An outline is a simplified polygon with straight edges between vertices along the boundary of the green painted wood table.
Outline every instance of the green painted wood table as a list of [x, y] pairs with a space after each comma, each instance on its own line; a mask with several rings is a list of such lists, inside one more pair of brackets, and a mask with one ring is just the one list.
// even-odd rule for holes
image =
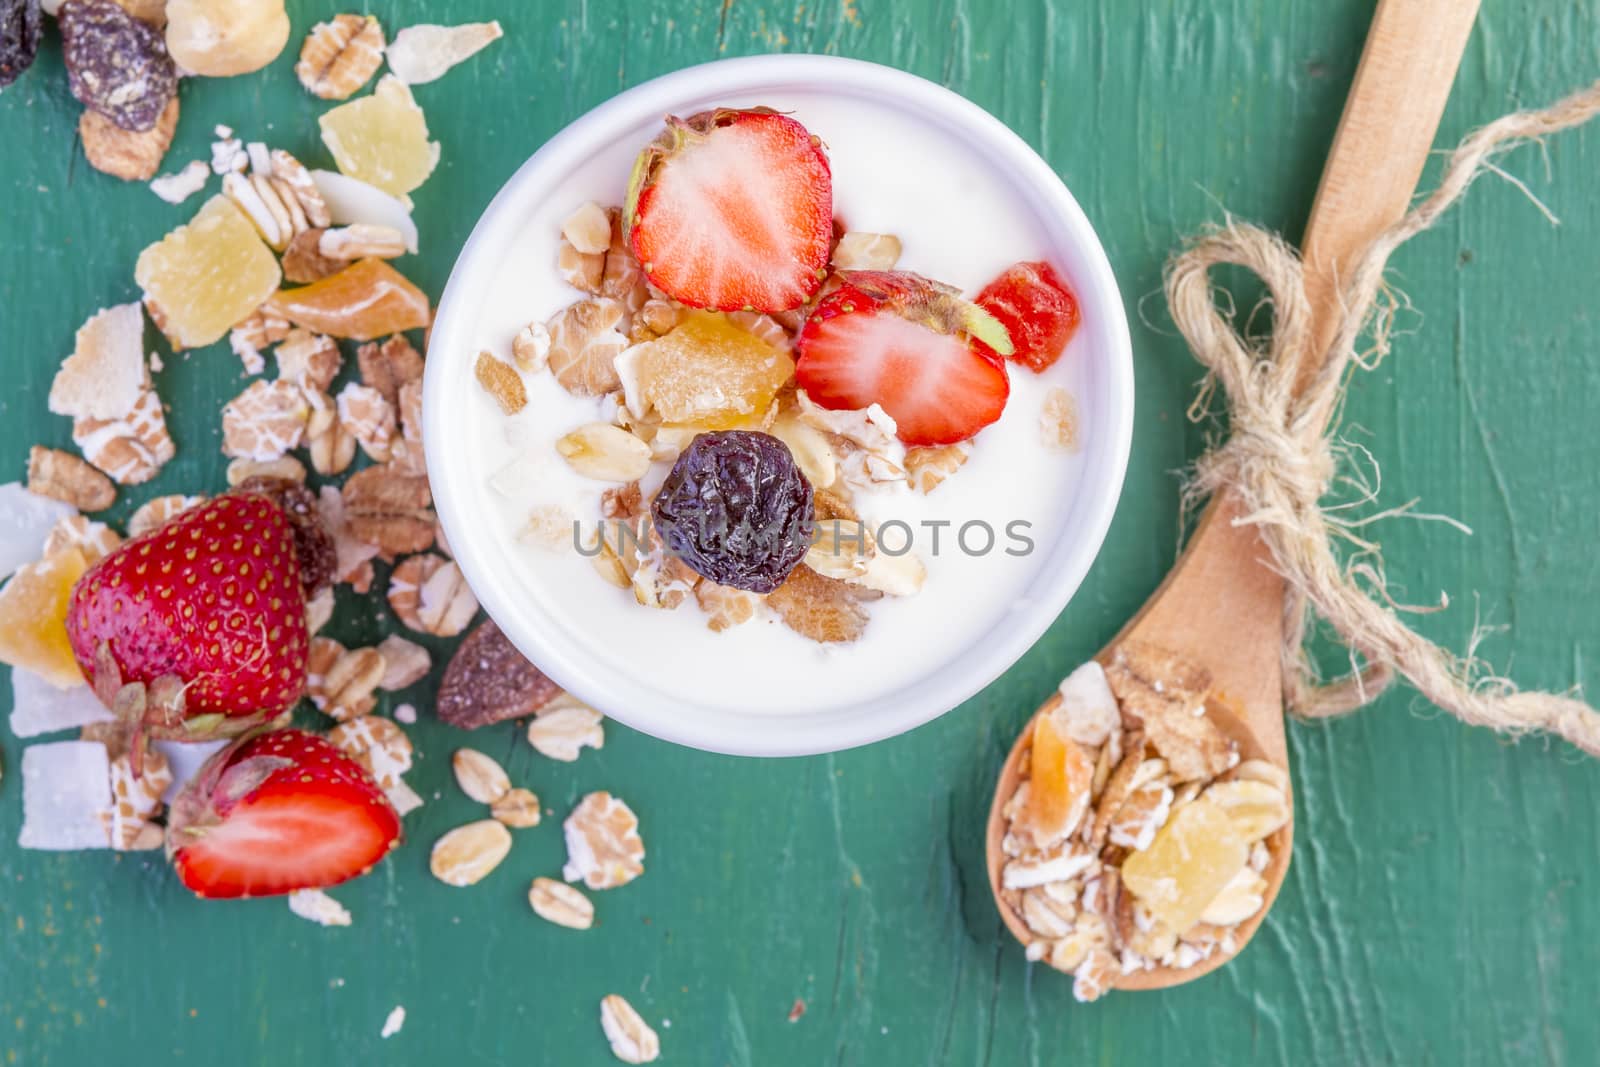
[[[1208, 437], [1183, 417], [1199, 372], [1166, 322], [1158, 287], [1163, 260], [1182, 236], [1230, 211], [1296, 235], [1302, 226], [1373, 5], [1359, 0], [1097, 0], [566, 0], [384, 0], [371, 6], [387, 25], [500, 17], [507, 39], [417, 95], [443, 148], [443, 165], [415, 197], [425, 248], [402, 266], [436, 294], [476, 216], [502, 182], [548, 135], [623, 87], [716, 56], [788, 50], [844, 54], [909, 69], [967, 95], [1018, 131], [1059, 170], [1105, 238], [1133, 322], [1139, 396], [1135, 448], [1117, 521], [1089, 579], [1043, 641], [997, 684], [913, 735], [836, 756], [768, 762], [700, 755], [609, 725], [605, 749], [567, 765], [540, 758], [509, 724], [474, 738], [556, 812], [476, 889], [449, 889], [427, 874], [427, 842], [476, 810], [451, 784], [447, 753], [462, 739], [426, 714], [434, 679], [398, 697], [423, 704], [416, 783], [429, 802], [408, 820], [412, 844], [341, 894], [356, 924], [329, 931], [292, 916], [281, 902], [201, 903], [179, 889], [157, 854], [20, 852], [20, 743], [0, 728], [8, 769], [0, 794], [0, 1045], [6, 1063], [607, 1064], [596, 1008], [604, 993], [623, 992], [662, 1033], [664, 1063], [722, 1065], [1260, 1062], [1395, 1064], [1595, 1063], [1600, 1035], [1593, 974], [1599, 962], [1600, 765], [1538, 738], [1515, 745], [1442, 716], [1400, 689], [1351, 719], [1289, 728], [1298, 820], [1293, 870], [1264, 931], [1235, 963], [1193, 986], [1077, 1006], [1063, 977], [1026, 962], [994, 914], [982, 871], [982, 821], [994, 775], [1014, 732], [1064, 672], [1101, 645], [1159, 582], [1178, 544], [1177, 475]], [[1600, 645], [1596, 399], [1599, 395], [1600, 129], [1589, 128], [1508, 161], [1563, 224], [1553, 228], [1511, 184], [1486, 177], [1444, 226], [1405, 247], [1392, 275], [1412, 300], [1395, 354], [1354, 383], [1346, 424], [1383, 467], [1383, 501], [1422, 500], [1472, 526], [1395, 521], [1380, 527], [1391, 584], [1412, 602], [1452, 601], [1418, 625], [1459, 649], [1478, 620], [1501, 627], [1481, 649], [1527, 684], [1560, 689], [1587, 681]], [[87, 168], [75, 143], [76, 115], [52, 32], [38, 66], [0, 98], [0, 463], [18, 478], [30, 444], [69, 446], [69, 424], [43, 410], [51, 373], [89, 311], [136, 296], [131, 267], [140, 248], [192, 213]], [[1597, 76], [1600, 1], [1486, 0], [1440, 135], [1443, 145], [1504, 110], [1546, 102]], [[642, 815], [649, 873], [600, 899], [598, 927], [580, 935], [541, 922], [524, 900], [529, 878], [561, 866], [560, 814], [592, 788], [620, 791]], [[213, 125], [224, 122], [326, 165], [314, 122], [322, 107], [295, 83], [292, 55], [303, 32], [338, 7], [293, 0], [294, 44], [262, 75], [187, 84], [172, 165], [206, 155]], [[151, 486], [121, 494], [118, 519], [147, 496], [221, 486], [218, 406], [242, 386], [238, 360], [219, 346], [169, 361], [159, 377], [181, 452]], [[397, 628], [382, 602], [343, 594], [333, 633], [365, 643]], [[378, 1036], [394, 1005], [409, 1013], [399, 1035]]]

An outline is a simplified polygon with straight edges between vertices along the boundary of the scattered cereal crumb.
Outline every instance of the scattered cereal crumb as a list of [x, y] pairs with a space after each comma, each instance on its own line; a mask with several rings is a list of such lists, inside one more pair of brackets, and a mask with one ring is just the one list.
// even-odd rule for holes
[[320, 889], [307, 889], [291, 892], [288, 896], [288, 906], [295, 915], [323, 926], [350, 926], [352, 921], [351, 913], [339, 903]]
[[161, 199], [171, 204], [180, 204], [205, 187], [211, 170], [203, 160], [193, 160], [177, 172], [162, 175], [148, 182], [150, 190]]
[[394, 718], [403, 724], [409, 725], [413, 724], [417, 721], [418, 717], [417, 709], [412, 705], [408, 703], [404, 703], [397, 706], [394, 710]]
[[386, 1039], [398, 1033], [404, 1025], [406, 1014], [404, 1006], [396, 1006], [387, 1016], [379, 1036]]

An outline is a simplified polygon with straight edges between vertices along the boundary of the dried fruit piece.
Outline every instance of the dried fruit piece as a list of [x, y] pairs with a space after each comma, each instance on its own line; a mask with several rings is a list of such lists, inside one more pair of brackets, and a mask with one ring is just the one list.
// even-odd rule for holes
[[1078, 328], [1081, 316], [1078, 302], [1071, 289], [1047, 261], [1019, 262], [1004, 271], [978, 294], [976, 301], [1004, 326], [1014, 346], [1010, 358], [1037, 373], [1044, 371], [1059, 359]]
[[91, 165], [102, 172], [126, 181], [147, 181], [155, 176], [174, 136], [179, 114], [178, 98], [174, 96], [168, 103], [155, 124], [145, 131], [126, 131], [105, 115], [92, 109], [86, 110], [80, 118], [79, 135], [86, 157]]
[[755, 593], [769, 593], [778, 588], [807, 552], [813, 507], [813, 493], [781, 440], [758, 432], [736, 430], [699, 435], [679, 457], [652, 503], [653, 522], [671, 553], [704, 578]]
[[635, 347], [629, 355], [636, 374], [636, 393], [630, 389], [630, 406], [638, 413], [653, 409], [666, 422], [715, 429], [746, 425], [752, 417], [759, 417], [770, 405], [777, 392], [792, 376], [796, 366], [783, 351], [728, 322], [725, 316], [695, 312], [665, 336]]
[[510, 828], [530, 828], [539, 825], [542, 818], [537, 795], [525, 788], [518, 787], [510, 789], [490, 805], [491, 816]]
[[504, 825], [493, 819], [484, 819], [456, 828], [435, 841], [430, 857], [430, 869], [434, 876], [447, 885], [463, 887], [475, 884], [492, 872], [508, 855], [512, 844], [511, 834]]
[[577, 473], [589, 478], [620, 483], [636, 481], [648, 471], [651, 461], [650, 446], [627, 431], [609, 423], [594, 422], [581, 427], [565, 435], [556, 442], [556, 450]]
[[291, 381], [279, 379], [271, 382], [256, 380], [242, 393], [224, 406], [222, 423], [224, 438], [221, 451], [227, 456], [259, 460], [275, 460], [301, 443], [311, 413], [302, 391]]
[[188, 225], [181, 226], [140, 253], [135, 274], [153, 318], [175, 348], [203, 347], [222, 338], [233, 326], [255, 313], [276, 290], [281, 277], [277, 260], [260, 239], [253, 226], [230, 200], [220, 194], [207, 202]]
[[513, 416], [527, 405], [527, 392], [521, 376], [516, 369], [486, 351], [481, 351], [475, 364], [475, 374], [479, 383], [495, 400], [504, 414]]
[[798, 121], [765, 108], [746, 110], [718, 109], [683, 119], [668, 117], [666, 130], [640, 154], [633, 171], [623, 213], [627, 240], [652, 284], [687, 306], [735, 311], [747, 308], [770, 313], [799, 307], [816, 293], [824, 276], [832, 240], [832, 182], [829, 164], [820, 142]]
[[6, 0], [0, 7], [0, 89], [10, 85], [30, 66], [36, 57], [42, 24], [40, 0]]
[[439, 159], [439, 144], [429, 141], [426, 119], [405, 83], [391, 74], [382, 78], [370, 96], [341, 105], [323, 114], [319, 120], [323, 139], [342, 173], [366, 182], [400, 198], [422, 184], [433, 171]]
[[377, 18], [370, 15], [341, 14], [326, 22], [317, 23], [305, 40], [295, 70], [302, 85], [315, 96], [331, 100], [345, 100], [363, 86], [382, 64], [385, 41], [383, 30]]
[[601, 1001], [601, 1025], [614, 1056], [622, 1062], [635, 1065], [654, 1062], [660, 1055], [659, 1038], [625, 999], [615, 994], [609, 994]]
[[605, 297], [577, 302], [551, 319], [547, 325], [550, 340], [548, 366], [558, 383], [569, 393], [580, 396], [596, 396], [608, 394], [622, 387], [616, 366], [617, 357], [628, 347], [628, 339], [620, 330], [626, 310], [620, 302]]
[[342, 490], [343, 518], [352, 537], [394, 555], [424, 551], [433, 543], [436, 517], [430, 507], [432, 499], [426, 478], [408, 475], [383, 466], [375, 466], [359, 471], [347, 480]]
[[438, 555], [411, 556], [397, 566], [391, 576], [388, 600], [397, 617], [411, 629], [441, 637], [452, 637], [464, 630], [478, 612], [478, 603], [456, 564]]
[[144, 322], [140, 304], [131, 303], [100, 310], [77, 330], [73, 354], [66, 359], [52, 381], [48, 401], [49, 411], [59, 415], [111, 419], [123, 417], [133, 408], [149, 381], [143, 350]]
[[508, 775], [496, 760], [472, 748], [459, 748], [452, 754], [452, 769], [458, 785], [467, 796], [481, 804], [492, 804], [510, 791], [511, 785]]
[[266, 309], [308, 329], [331, 336], [364, 341], [429, 325], [430, 309], [426, 295], [385, 261], [373, 258], [358, 261], [338, 273], [303, 287], [274, 293], [265, 303]]
[[766, 602], [789, 628], [819, 643], [847, 643], [857, 640], [865, 630], [869, 615], [861, 603], [879, 595], [845, 582], [823, 576], [801, 564], [792, 571], [785, 582], [768, 596]]
[[1171, 929], [1186, 930], [1195, 924], [1212, 901], [1246, 864], [1250, 844], [1222, 807], [1202, 797], [1175, 811], [1147, 850], [1130, 854], [1121, 867], [1122, 884]]
[[469, 730], [511, 719], [532, 715], [561, 692], [560, 688], [516, 649], [492, 620], [485, 620], [460, 645], [450, 660], [437, 697], [436, 712], [440, 720], [457, 728]]
[[154, 128], [176, 93], [177, 71], [158, 30], [128, 13], [112, 0], [67, 0], [56, 15], [62, 38], [62, 50], [72, 94], [86, 106], [100, 112], [122, 129], [137, 132]]
[[1260, 911], [1264, 903], [1264, 895], [1268, 887], [1267, 881], [1256, 871], [1247, 866], [1240, 870], [1205, 908], [1201, 915], [1201, 922], [1217, 926], [1232, 926], [1245, 921]]
[[1038, 717], [1032, 736], [1028, 799], [1015, 823], [1029, 832], [1039, 847], [1047, 847], [1068, 837], [1076, 830], [1088, 808], [1094, 764], [1084, 749], [1068, 736], [1054, 713]]
[[538, 877], [533, 880], [529, 893], [529, 903], [536, 914], [550, 922], [573, 929], [588, 929], [592, 926], [594, 915], [594, 904], [579, 890], [562, 882], [545, 877]]
[[1039, 416], [1040, 442], [1048, 450], [1062, 452], [1075, 452], [1079, 446], [1078, 437], [1079, 417], [1075, 399], [1067, 389], [1058, 386], [1050, 388], [1044, 399]]
[[644, 846], [638, 832], [638, 819], [625, 802], [602, 790], [585, 795], [563, 824], [568, 857], [562, 876], [569, 882], [581, 880], [591, 889], [608, 889], [624, 885], [643, 873]]
[[527, 738], [532, 747], [546, 757], [564, 762], [576, 761], [584, 747], [599, 749], [604, 747], [603, 716], [599, 712], [562, 693], [539, 709], [533, 722], [528, 725]]
[[83, 460], [63, 451], [33, 445], [29, 454], [28, 491], [65, 502], [82, 511], [92, 512], [106, 509], [115, 501], [116, 491], [110, 480]]
[[390, 70], [402, 81], [413, 85], [427, 83], [435, 80], [503, 35], [499, 21], [446, 26], [425, 24], [406, 27], [397, 34], [386, 51]]
[[902, 244], [898, 237], [891, 235], [852, 231], [844, 234], [833, 249], [832, 264], [837, 271], [860, 270], [889, 271], [897, 265], [902, 249]]
[[290, 27], [283, 0], [167, 0], [166, 44], [174, 59], [188, 72], [209, 77], [226, 77], [260, 70], [278, 56], [287, 43]]
[[1241, 779], [1212, 784], [1202, 795], [1223, 809], [1232, 818], [1239, 833], [1252, 842], [1263, 839], [1287, 824], [1292, 813], [1287, 797], [1279, 786], [1260, 780]]
[[89, 566], [81, 552], [72, 547], [18, 569], [0, 591], [0, 662], [35, 673], [62, 690], [83, 684], [84, 679], [73, 654], [66, 626], [66, 621], [72, 588]]

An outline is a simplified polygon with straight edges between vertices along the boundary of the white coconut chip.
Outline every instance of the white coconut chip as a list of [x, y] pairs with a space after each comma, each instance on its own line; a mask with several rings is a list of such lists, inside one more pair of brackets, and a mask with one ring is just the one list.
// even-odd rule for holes
[[367, 183], [340, 173], [323, 170], [311, 170], [310, 175], [326, 203], [331, 220], [338, 225], [364, 224], [386, 226], [399, 231], [403, 236], [407, 251], [415, 255], [418, 250], [418, 230], [404, 202]]
[[29, 492], [21, 483], [14, 482], [0, 485], [0, 579], [8, 576], [20, 567], [39, 558], [42, 546], [57, 523], [77, 513], [70, 504]]
[[105, 819], [111, 808], [110, 764], [104, 743], [87, 741], [65, 741], [32, 745], [24, 750], [22, 760], [23, 796], [23, 823], [18, 841], [21, 848], [60, 851], [110, 848], [110, 840]]
[[448, 26], [426, 24], [408, 27], [398, 32], [385, 51], [390, 71], [403, 82], [412, 85], [432, 82], [503, 35], [499, 21]]
[[19, 738], [28, 738], [113, 720], [114, 716], [105, 708], [87, 685], [81, 685], [65, 690], [58, 688], [42, 677], [22, 668], [13, 668], [11, 678], [13, 700], [9, 723], [12, 732]]
[[161, 199], [171, 204], [180, 204], [205, 187], [211, 173], [210, 167], [203, 160], [192, 160], [177, 172], [165, 174], [151, 180], [148, 184], [152, 192]]

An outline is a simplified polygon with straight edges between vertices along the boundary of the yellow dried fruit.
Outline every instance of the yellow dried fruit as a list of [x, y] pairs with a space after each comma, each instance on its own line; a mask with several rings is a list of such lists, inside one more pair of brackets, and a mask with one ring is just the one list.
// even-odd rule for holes
[[431, 313], [426, 295], [390, 265], [380, 259], [363, 259], [343, 270], [304, 287], [276, 292], [267, 300], [265, 310], [320, 334], [364, 341], [428, 325]]
[[1054, 715], [1040, 715], [1034, 728], [1031, 749], [1028, 799], [1017, 823], [1031, 832], [1036, 842], [1042, 845], [1061, 840], [1077, 828], [1087, 810], [1094, 764], [1082, 747], [1066, 734]]
[[244, 214], [225, 196], [219, 195], [209, 200], [189, 223], [176, 229], [141, 252], [134, 273], [154, 320], [176, 349], [202, 347], [221, 339], [236, 324], [251, 316], [276, 290], [281, 277], [278, 262]]
[[641, 345], [635, 358], [640, 406], [653, 409], [667, 422], [716, 429], [733, 428], [765, 411], [780, 388], [793, 376], [794, 364], [787, 354], [714, 313], [691, 313], [677, 327], [659, 339]]
[[391, 74], [381, 79], [372, 95], [334, 108], [319, 118], [322, 137], [342, 173], [368, 183], [399, 198], [421, 185], [438, 165], [439, 144], [429, 141], [426, 119], [407, 86]]
[[69, 688], [83, 683], [65, 628], [71, 590], [88, 566], [82, 553], [75, 547], [71, 547], [19, 569], [0, 591], [0, 662], [36, 673], [58, 688]]
[[1211, 903], [1248, 862], [1249, 842], [1237, 824], [1222, 807], [1202, 796], [1174, 813], [1146, 851], [1132, 853], [1122, 864], [1122, 884], [1142, 902], [1156, 918], [1173, 930], [1187, 930], [1195, 924]]
[[287, 44], [290, 26], [283, 0], [169, 0], [166, 7], [166, 45], [173, 59], [188, 72], [209, 77], [225, 77], [259, 70], [278, 56]]

